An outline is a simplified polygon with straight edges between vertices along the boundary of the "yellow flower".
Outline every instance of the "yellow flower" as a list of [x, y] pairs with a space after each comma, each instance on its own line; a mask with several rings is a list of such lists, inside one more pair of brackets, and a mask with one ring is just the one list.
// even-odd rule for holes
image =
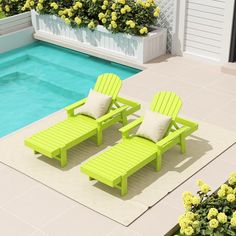
[[127, 12], [130, 12], [131, 11], [131, 7], [129, 5], [125, 5], [124, 8]]
[[200, 191], [203, 193], [208, 193], [210, 190], [210, 186], [208, 184], [204, 184], [200, 186]]
[[112, 18], [113, 21], [116, 21], [117, 20], [117, 16], [113, 15]]
[[186, 216], [187, 219], [191, 220], [191, 221], [195, 219], [195, 214], [193, 212], [189, 211], [190, 212], [187, 212], [185, 216]]
[[133, 21], [130, 25], [131, 28], [135, 28], [135, 24], [136, 25]]
[[124, 5], [126, 1], [124, 0], [117, 0], [117, 2]]
[[147, 27], [143, 27], [145, 33], [148, 33], [148, 31]]
[[129, 25], [131, 21], [129, 20], [127, 20], [126, 23], [126, 25]]
[[117, 4], [113, 3], [111, 8], [114, 10], [115, 10], [116, 6], [116, 5]]
[[184, 203], [184, 207], [186, 211], [187, 211], [191, 210], [192, 206], [192, 204], [188, 204]]
[[193, 235], [194, 231], [192, 227], [190, 226], [184, 229], [184, 234], [188, 236], [189, 236]]
[[10, 9], [9, 5], [6, 5], [5, 7], [5, 11], [8, 12], [10, 11]]
[[103, 18], [102, 21], [103, 25], [104, 24], [107, 22], [106, 18]]
[[109, 5], [107, 4], [109, 4], [107, 0], [106, 0], [102, 3], [107, 6]]
[[111, 24], [112, 28], [117, 28], [117, 25], [115, 21], [111, 21]]
[[158, 17], [159, 15], [160, 14], [155, 11], [154, 14], [153, 12], [154, 17]]
[[102, 5], [101, 9], [102, 8], [104, 10], [106, 10], [107, 6], [106, 8], [106, 5]]
[[90, 21], [89, 25], [88, 23], [88, 28], [93, 29], [95, 28], [95, 25], [93, 21]]
[[61, 9], [58, 13], [59, 16], [62, 16], [64, 13]]
[[58, 8], [58, 7], [57, 3], [54, 2], [49, 5], [54, 8], [56, 11]]
[[192, 226], [195, 230], [195, 228], [199, 227], [200, 223], [197, 219], [196, 222], [195, 220], [192, 224]]
[[219, 189], [217, 193], [218, 197], [222, 198], [226, 196], [226, 193], [223, 189]]
[[126, 12], [125, 8], [121, 8], [120, 12], [123, 14], [127, 13]]
[[195, 205], [199, 205], [200, 203], [200, 197], [196, 196], [192, 197], [192, 204]]
[[188, 196], [192, 197], [194, 195], [190, 192], [187, 191], [182, 193], [182, 198], [184, 198]]
[[64, 20], [66, 24], [70, 24], [71, 22], [69, 18], [65, 18]]
[[210, 208], [209, 212], [208, 213], [207, 217], [209, 220], [213, 218], [218, 215], [218, 210], [215, 208]]
[[145, 33], [143, 29], [140, 29], [139, 31], [141, 35]]
[[80, 25], [82, 22], [81, 18], [77, 17], [74, 18], [76, 19], [74, 19], [76, 23], [76, 24]]
[[39, 0], [38, 2], [42, 4], [44, 1], [45, 0]]
[[[193, 197], [191, 196], [186, 196], [186, 198], [185, 196], [183, 200], [185, 204], [192, 204], [192, 201]], [[145, 31], [144, 32], [145, 34]]]
[[226, 223], [227, 221], [227, 217], [225, 213], [219, 213], [217, 216], [218, 221], [221, 223]]
[[34, 1], [30, 1], [30, 6], [34, 6], [35, 2], [34, 4]]
[[228, 194], [226, 198], [228, 202], [232, 202], [231, 203], [235, 201], [235, 195], [233, 194]]
[[126, 20], [126, 24], [130, 26], [130, 28], [134, 28], [135, 26], [135, 22], [131, 20], [127, 21]]
[[93, 3], [96, 3], [96, 0], [92, 0]]
[[98, 16], [100, 20], [106, 16], [102, 13], [99, 13]]
[[179, 220], [179, 224], [181, 228], [181, 229], [185, 229], [186, 228], [192, 224], [192, 221], [191, 221], [185, 217], [183, 217], [183, 218]]
[[236, 177], [232, 176], [228, 179], [229, 184], [231, 185], [235, 185], [236, 183]]
[[196, 184], [200, 187], [204, 184], [206, 183], [201, 179], [198, 179], [196, 182]]
[[236, 227], [236, 217], [231, 218], [231, 222], [230, 220], [231, 226]]
[[236, 211], [233, 212], [233, 217], [235, 217], [236, 219]]
[[39, 11], [43, 9], [43, 5], [40, 3], [38, 3], [36, 7], [38, 9], [36, 10], [40, 10]]
[[154, 10], [159, 13], [160, 13], [160, 8], [158, 7]]
[[229, 186], [226, 184], [222, 184], [220, 188], [221, 189], [225, 191], [227, 191], [227, 190]]
[[83, 4], [82, 3], [78, 1], [78, 3], [77, 1], [75, 5], [79, 8], [82, 8]]
[[214, 229], [218, 227], [219, 225], [219, 224], [218, 220], [214, 219], [213, 219], [209, 221], [209, 225], [211, 229], [212, 227]]

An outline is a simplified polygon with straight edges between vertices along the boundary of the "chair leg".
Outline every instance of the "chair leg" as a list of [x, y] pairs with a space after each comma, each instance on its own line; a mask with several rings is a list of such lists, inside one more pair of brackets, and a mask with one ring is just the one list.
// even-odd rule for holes
[[103, 139], [102, 128], [100, 127], [98, 127], [97, 136], [97, 146], [100, 146], [102, 143]]
[[180, 138], [180, 143], [181, 153], [184, 154], [185, 154], [186, 150], [186, 141], [184, 137], [182, 135]]
[[61, 150], [61, 151], [60, 161], [61, 167], [65, 167], [67, 164], [67, 151], [65, 150]]
[[123, 126], [127, 125], [128, 123], [127, 116], [123, 111], [121, 115], [122, 119], [122, 122]]
[[161, 170], [162, 162], [162, 154], [160, 153], [158, 153], [156, 159], [156, 171], [160, 171]]
[[123, 196], [127, 194], [128, 190], [127, 187], [128, 189], [127, 177], [123, 176], [121, 182], [121, 196]]

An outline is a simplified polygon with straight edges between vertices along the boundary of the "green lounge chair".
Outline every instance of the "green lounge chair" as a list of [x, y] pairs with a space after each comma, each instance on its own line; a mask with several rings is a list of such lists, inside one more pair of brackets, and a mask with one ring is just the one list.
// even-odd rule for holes
[[127, 192], [127, 178], [132, 175], [146, 165], [152, 162], [154, 163], [156, 171], [161, 170], [162, 154], [177, 144], [180, 145], [182, 153], [184, 153], [186, 148], [185, 145], [185, 138], [196, 130], [199, 126], [195, 123], [178, 117], [178, 113], [181, 107], [182, 103], [179, 97], [173, 92], [161, 92], [156, 94], [151, 105], [151, 110], [172, 117], [172, 122], [164, 138], [156, 143], [136, 135], [129, 135], [129, 131], [141, 124], [143, 120], [142, 116], [121, 129], [123, 140], [118, 144], [81, 165], [81, 171], [89, 176], [90, 181], [91, 180], [95, 179], [107, 185], [120, 189], [123, 197]]
[[79, 101], [65, 108], [68, 114], [68, 118], [30, 137], [25, 140], [25, 145], [33, 149], [35, 154], [40, 153], [50, 158], [54, 158], [60, 161], [61, 167], [67, 166], [67, 151], [71, 148], [85, 140], [93, 136], [97, 136], [97, 145], [102, 144], [102, 131], [106, 128], [118, 122], [124, 123], [122, 125], [127, 125], [127, 116], [140, 109], [140, 104], [117, 96], [122, 86], [122, 80], [116, 75], [110, 73], [99, 75], [94, 90], [107, 95], [112, 96], [112, 105], [111, 105], [108, 113], [97, 119], [92, 118], [81, 114], [79, 115], [74, 114], [75, 109], [85, 104], [86, 98]]

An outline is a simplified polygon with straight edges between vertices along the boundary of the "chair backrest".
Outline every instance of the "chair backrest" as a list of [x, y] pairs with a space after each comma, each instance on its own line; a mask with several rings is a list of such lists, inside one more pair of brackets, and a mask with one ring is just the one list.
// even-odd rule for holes
[[172, 117], [173, 121], [177, 117], [179, 112], [182, 105], [182, 102], [180, 98], [173, 92], [160, 92], [155, 95], [151, 104], [151, 110], [162, 114], [167, 116]]
[[115, 100], [121, 88], [122, 84], [122, 82], [119, 76], [116, 75], [111, 73], [106, 73], [104, 74], [100, 74], [102, 75], [98, 76], [94, 89], [96, 91], [105, 94], [109, 96], [112, 96], [113, 101]]

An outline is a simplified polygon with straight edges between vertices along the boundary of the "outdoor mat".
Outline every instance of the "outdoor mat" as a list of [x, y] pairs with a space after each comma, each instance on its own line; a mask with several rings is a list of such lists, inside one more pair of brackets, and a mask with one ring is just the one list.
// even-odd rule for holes
[[119, 125], [106, 130], [104, 134], [104, 144], [98, 148], [91, 139], [73, 148], [69, 153], [68, 167], [61, 169], [58, 161], [34, 154], [32, 150], [24, 146], [24, 139], [38, 131], [47, 127], [57, 122], [65, 117], [64, 112], [60, 111], [12, 134], [0, 139], [0, 161], [37, 180], [76, 201], [103, 215], [108, 217], [126, 226], [131, 223], [148, 209], [163, 198], [167, 194], [172, 191], [179, 185], [215, 158], [236, 141], [236, 134], [216, 126], [204, 123], [199, 123], [199, 130], [187, 139], [187, 154], [181, 155], [178, 147], [174, 148], [163, 156], [163, 164], [161, 172], [155, 172], [153, 166], [149, 165], [128, 179], [128, 193], [125, 197], [121, 197], [119, 191], [104, 185], [95, 181], [89, 181], [88, 176], [81, 173], [80, 168], [81, 163], [87, 161], [91, 156], [95, 155], [118, 142], [121, 136], [118, 131]]

